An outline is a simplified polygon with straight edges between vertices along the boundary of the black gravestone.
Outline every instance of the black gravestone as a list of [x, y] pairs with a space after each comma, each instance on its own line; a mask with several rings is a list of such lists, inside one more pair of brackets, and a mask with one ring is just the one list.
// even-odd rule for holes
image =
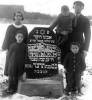
[[27, 54], [25, 67], [26, 69], [27, 78], [40, 78], [54, 76], [52, 75], [58, 74], [58, 52], [57, 52], [58, 50], [56, 44], [56, 37], [53, 31], [52, 31], [47, 28], [41, 27], [37, 27], [33, 29], [29, 34], [27, 46], [28, 49], [27, 52], [28, 50]]

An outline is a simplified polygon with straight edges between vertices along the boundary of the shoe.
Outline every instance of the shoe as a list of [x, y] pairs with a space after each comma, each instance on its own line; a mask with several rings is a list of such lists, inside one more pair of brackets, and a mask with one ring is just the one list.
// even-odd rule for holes
[[62, 95], [64, 96], [60, 97], [60, 100], [68, 100], [68, 97], [66, 95]]
[[67, 91], [65, 91], [64, 94], [68, 96], [71, 95], [71, 92]]
[[3, 91], [9, 94], [13, 94], [17, 92], [15, 90], [11, 90], [5, 89], [7, 90]]
[[6, 89], [7, 90], [2, 91], [2, 97], [5, 97], [10, 96], [11, 92], [10, 91]]
[[64, 89], [64, 94], [68, 96], [71, 95], [71, 91], [68, 89]]
[[76, 91], [72, 91], [71, 94], [71, 96], [76, 96]]
[[7, 92], [8, 89], [6, 89], [1, 92]]
[[82, 96], [83, 94], [84, 93], [80, 92], [79, 91], [78, 96]]
[[16, 93], [16, 92], [17, 91], [13, 90], [6, 89], [2, 91], [2, 97], [5, 97], [10, 96]]

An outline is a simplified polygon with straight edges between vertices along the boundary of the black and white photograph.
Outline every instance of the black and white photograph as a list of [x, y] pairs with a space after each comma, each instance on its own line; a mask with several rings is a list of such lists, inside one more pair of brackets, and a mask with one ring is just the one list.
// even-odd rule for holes
[[91, 0], [1, 0], [0, 3], [0, 100], [91, 100], [92, 96], [92, 40], [92, 34], [91, 36], [92, 28], [92, 4]]

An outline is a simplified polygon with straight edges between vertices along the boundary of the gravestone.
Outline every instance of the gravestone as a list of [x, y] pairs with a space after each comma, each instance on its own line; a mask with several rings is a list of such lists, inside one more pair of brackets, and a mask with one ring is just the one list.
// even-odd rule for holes
[[56, 74], [58, 74], [58, 55], [56, 41], [56, 37], [53, 31], [52, 31], [47, 28], [41, 27], [37, 27], [33, 29], [29, 34], [28, 43], [27, 42], [28, 52], [27, 54], [28, 56], [26, 59], [26, 65], [25, 63], [27, 78], [37, 78], [48, 77], [52, 76]]
[[[60, 59], [60, 51], [57, 47], [56, 42], [56, 36], [53, 31], [49, 30], [48, 28], [40, 27], [35, 27], [29, 34], [29, 36], [27, 46], [27, 52], [28, 50], [26, 57], [25, 65], [26, 69], [26, 77], [27, 79], [23, 82], [20, 81], [19, 84], [18, 89], [18, 93], [29, 96], [35, 96], [52, 97], [59, 97], [63, 95], [63, 80], [62, 73], [60, 76], [58, 73], [58, 62]], [[58, 80], [59, 79], [61, 80]]]

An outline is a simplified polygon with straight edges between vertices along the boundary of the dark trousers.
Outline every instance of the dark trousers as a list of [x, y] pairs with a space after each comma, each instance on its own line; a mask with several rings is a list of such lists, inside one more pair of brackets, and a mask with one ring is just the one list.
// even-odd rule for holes
[[70, 52], [70, 42], [66, 41], [64, 44], [60, 45], [59, 46], [60, 50], [61, 48], [61, 63], [63, 66], [64, 60], [68, 52]]
[[81, 90], [81, 74], [77, 72], [73, 71], [69, 72], [67, 72], [66, 75], [66, 84], [67, 82], [66, 90], [69, 92], [76, 92], [76, 91], [80, 92]]
[[16, 93], [18, 86], [18, 77], [10, 76], [9, 75], [9, 79], [8, 82], [9, 80], [8, 86], [8, 90], [13, 91], [15, 91]]
[[60, 48], [61, 52], [61, 63], [63, 66], [64, 59], [66, 55], [70, 50], [70, 42], [67, 35], [61, 35], [61, 33], [56, 32], [56, 42], [58, 47]]
[[74, 85], [73, 80], [73, 73], [71, 72], [66, 72], [66, 81], [67, 85], [66, 86], [66, 90], [67, 92], [71, 92], [73, 87], [73, 83]]
[[66, 35], [58, 34], [57, 37], [57, 43], [58, 47], [59, 45], [63, 45], [68, 39], [68, 35]]
[[76, 72], [74, 76], [76, 76], [74, 78], [75, 80], [74, 84], [75, 83], [76, 90], [79, 92], [81, 92], [81, 73], [77, 72]]

